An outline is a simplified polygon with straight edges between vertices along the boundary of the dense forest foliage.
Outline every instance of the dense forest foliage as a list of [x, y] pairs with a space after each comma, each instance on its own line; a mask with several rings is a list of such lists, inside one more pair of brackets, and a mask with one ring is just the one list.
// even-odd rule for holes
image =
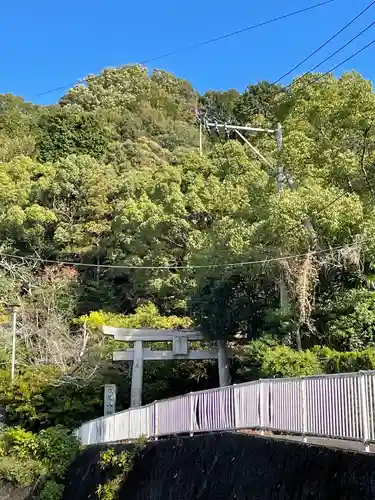
[[[5, 409], [8, 421], [35, 432], [57, 423], [70, 427], [102, 414], [103, 383], [117, 383], [119, 393], [118, 410], [129, 405], [129, 366], [110, 362], [114, 343], [104, 340], [100, 327], [105, 324], [139, 327], [199, 327], [208, 340], [227, 339], [236, 352], [231, 371], [234, 382], [265, 376], [281, 376], [375, 368], [375, 240], [373, 236], [375, 225], [375, 99], [372, 84], [353, 72], [340, 77], [309, 75], [297, 79], [287, 88], [263, 82], [251, 85], [244, 91], [210, 91], [201, 96], [189, 83], [161, 70], [150, 73], [140, 65], [106, 70], [69, 90], [57, 105], [38, 106], [10, 94], [0, 96], [0, 281], [1, 285], [0, 372], [0, 405]], [[218, 384], [215, 364], [208, 362], [147, 362], [143, 400], [147, 402]], [[195, 108], [203, 107], [213, 119], [274, 129], [278, 121], [283, 125], [283, 146], [278, 153], [273, 134], [254, 134], [245, 136], [265, 157], [269, 165], [262, 163], [239, 137], [204, 133], [203, 155], [199, 155], [199, 129], [195, 117]], [[9, 310], [18, 303], [16, 381], [10, 384], [10, 341]], [[277, 164], [284, 167], [283, 190], [276, 190]], [[280, 283], [284, 287], [286, 298], [280, 307]]]

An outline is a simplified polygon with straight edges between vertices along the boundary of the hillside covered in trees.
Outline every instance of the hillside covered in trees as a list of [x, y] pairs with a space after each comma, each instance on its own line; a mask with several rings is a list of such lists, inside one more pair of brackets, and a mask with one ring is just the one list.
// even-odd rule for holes
[[[224, 339], [231, 341], [237, 355], [231, 368], [234, 382], [266, 376], [298, 375], [375, 368], [375, 211], [375, 96], [370, 82], [353, 72], [340, 77], [308, 75], [296, 80], [287, 88], [263, 82], [251, 85], [244, 91], [209, 92], [200, 96], [189, 83], [163, 71], [149, 72], [141, 66], [127, 66], [88, 76], [83, 84], [75, 86], [54, 106], [38, 106], [10, 94], [0, 96], [0, 293], [2, 325], [0, 331], [0, 402], [9, 421], [34, 432], [58, 423], [71, 428], [102, 413], [102, 384], [117, 383], [119, 390], [118, 410], [129, 405], [129, 366], [110, 362], [113, 343], [104, 340], [100, 330], [102, 324], [137, 327], [200, 327], [209, 340]], [[159, 362], [146, 364], [144, 402], [217, 385], [216, 366], [210, 362]], [[278, 121], [283, 127], [283, 146], [278, 154], [272, 133], [245, 136], [268, 159], [271, 167], [263, 164], [240, 138], [204, 133], [203, 155], [199, 155], [199, 131], [194, 114], [197, 107], [204, 107], [211, 118], [273, 129]], [[17, 379], [10, 385], [10, 348], [9, 309], [18, 303]], [[277, 164], [284, 166], [283, 190], [276, 190]], [[283, 282], [287, 297], [280, 308], [279, 284]]]

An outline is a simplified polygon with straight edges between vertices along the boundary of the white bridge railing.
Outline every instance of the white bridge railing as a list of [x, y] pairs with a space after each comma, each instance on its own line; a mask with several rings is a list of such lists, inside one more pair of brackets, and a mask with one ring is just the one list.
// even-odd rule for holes
[[375, 441], [375, 372], [368, 372], [281, 379], [263, 380], [193, 393], [170, 399], [155, 402], [146, 406], [131, 409], [87, 422], [78, 429], [77, 434], [83, 445], [138, 439], [142, 435], [155, 438], [172, 435], [228, 430], [252, 429], [267, 430], [306, 436], [318, 436], [360, 441], [364, 443], [366, 451], [369, 443]]

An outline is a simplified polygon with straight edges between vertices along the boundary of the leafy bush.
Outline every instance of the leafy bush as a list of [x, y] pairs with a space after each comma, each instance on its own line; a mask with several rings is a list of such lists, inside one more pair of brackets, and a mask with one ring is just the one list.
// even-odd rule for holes
[[72, 459], [78, 451], [78, 443], [75, 437], [65, 428], [60, 426], [56, 426], [41, 431], [38, 437], [38, 458], [47, 465], [49, 472], [59, 478], [63, 477]]
[[264, 377], [292, 377], [313, 375], [323, 373], [329, 374], [355, 372], [363, 370], [375, 370], [375, 349], [371, 348], [360, 351], [342, 352], [331, 349], [327, 347], [315, 346], [311, 350], [296, 351], [287, 346], [280, 345], [271, 337], [267, 337], [251, 342], [238, 351], [237, 358], [241, 364], [238, 373], [243, 380], [255, 380]]
[[100, 500], [114, 500], [117, 496], [119, 488], [133, 468], [135, 459], [143, 450], [147, 443], [147, 437], [140, 436], [133, 447], [118, 454], [116, 452], [114, 448], [109, 448], [101, 453], [100, 462], [102, 469], [108, 472], [110, 477], [107, 482], [98, 486], [97, 490], [97, 494]]
[[0, 437], [0, 480], [4, 480], [24, 487], [34, 485], [39, 481], [43, 484], [40, 498], [44, 500], [56, 500], [60, 497], [64, 487], [60, 484], [70, 463], [73, 459], [79, 448], [76, 438], [66, 429], [62, 427], [57, 427], [46, 429], [38, 434], [34, 434], [19, 427], [3, 428]]
[[80, 322], [86, 322], [89, 326], [96, 327], [100, 327], [104, 325], [109, 325], [124, 328], [157, 328], [161, 329], [188, 328], [192, 326], [192, 321], [189, 317], [168, 316], [164, 316], [160, 314], [157, 308], [154, 304], [147, 302], [137, 308], [134, 314], [127, 315], [111, 313], [100, 311], [95, 311], [87, 315], [80, 318]]
[[313, 350], [319, 358], [325, 373], [340, 373], [357, 372], [361, 370], [375, 370], [375, 349], [369, 348], [361, 351], [345, 352], [341, 352], [333, 350], [327, 347], [315, 347]]
[[54, 480], [47, 480], [39, 494], [39, 500], [58, 500], [62, 498], [64, 487], [63, 485], [58, 483]]
[[271, 377], [292, 377], [312, 375], [322, 373], [322, 368], [317, 355], [313, 352], [308, 350], [299, 352], [292, 349], [286, 346], [277, 346], [276, 348], [265, 350], [261, 368], [264, 376]]
[[100, 364], [93, 377], [81, 380], [68, 377], [55, 366], [50, 365], [31, 367], [21, 372], [15, 379], [12, 385], [10, 381], [9, 370], [0, 370], [0, 406], [7, 407], [7, 418], [10, 423], [20, 425], [28, 430], [36, 432], [49, 426], [60, 425], [71, 428], [75, 428], [83, 422], [102, 414], [103, 402], [103, 385], [107, 379], [117, 385], [121, 398], [122, 407], [127, 407], [128, 399], [128, 375], [123, 366], [113, 366], [112, 363], [104, 362]]
[[3, 434], [4, 450], [5, 454], [13, 455], [20, 459], [31, 459], [36, 457], [38, 448], [38, 439], [36, 435], [23, 429], [18, 427], [14, 427], [5, 430]]
[[319, 329], [323, 334], [325, 343], [335, 349], [353, 351], [362, 351], [370, 346], [374, 346], [375, 340], [375, 292], [364, 288], [350, 289], [340, 293], [336, 293], [332, 299], [325, 300], [324, 305], [320, 308], [317, 320]]
[[7, 407], [7, 417], [9, 421], [32, 427], [38, 422], [42, 422], [48, 418], [42, 410], [43, 406], [43, 399], [41, 395], [43, 391], [52, 381], [57, 379], [61, 372], [56, 366], [47, 365], [42, 367], [32, 368], [28, 368], [18, 375], [12, 385], [10, 382], [10, 375], [9, 370], [0, 370], [0, 405]]
[[264, 357], [268, 350], [276, 348], [279, 344], [277, 340], [270, 336], [266, 336], [248, 343], [242, 348], [238, 349], [236, 357], [239, 363], [237, 373], [241, 380], [242, 381], [257, 380], [263, 376], [262, 366]]
[[4, 480], [22, 487], [33, 485], [36, 481], [46, 473], [46, 469], [40, 461], [31, 459], [25, 460], [20, 459], [14, 456], [5, 456], [0, 459], [0, 480]]

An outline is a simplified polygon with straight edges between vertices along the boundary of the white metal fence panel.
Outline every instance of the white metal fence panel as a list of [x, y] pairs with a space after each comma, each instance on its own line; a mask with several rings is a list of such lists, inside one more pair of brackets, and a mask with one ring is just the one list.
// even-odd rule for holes
[[301, 379], [278, 379], [269, 384], [269, 399], [268, 403], [269, 415], [269, 423], [266, 427], [273, 429], [295, 433], [303, 433], [303, 409], [302, 386]]
[[191, 428], [192, 398], [188, 395], [177, 398], [158, 402], [155, 403], [157, 411], [157, 418], [158, 416], [156, 434], [159, 436], [172, 434], [187, 433], [192, 432]]
[[129, 439], [136, 439], [141, 436], [150, 436], [154, 434], [150, 432], [151, 423], [153, 420], [153, 408], [151, 405], [145, 407], [135, 408], [130, 411], [129, 420]]
[[197, 411], [197, 418], [198, 430], [203, 431], [221, 430], [230, 429], [234, 429], [235, 424], [234, 411], [234, 398], [233, 387], [227, 387], [205, 392], [198, 394]]
[[190, 431], [191, 433], [198, 432], [199, 430], [198, 413], [198, 409], [199, 393], [191, 393], [189, 394], [190, 404]]
[[108, 441], [109, 435], [108, 429], [112, 422], [108, 422], [108, 417], [103, 417], [83, 424], [79, 430], [78, 434], [82, 444], [87, 445], [99, 443], [104, 443]]
[[116, 441], [126, 440], [131, 439], [131, 422], [135, 417], [134, 410], [128, 410], [115, 414], [115, 424], [116, 430], [115, 428]]
[[141, 408], [135, 408], [104, 417], [93, 420], [83, 424], [77, 432], [77, 435], [83, 445], [112, 442], [126, 440], [133, 440], [143, 435], [150, 437], [154, 436], [154, 408], [152, 404]]
[[260, 427], [259, 397], [259, 382], [251, 382], [253, 383], [234, 386], [234, 404], [235, 424], [235, 428], [239, 429], [254, 428]]
[[362, 435], [361, 408], [359, 386], [359, 379], [357, 375], [348, 374], [344, 375], [329, 377], [318, 377], [306, 379], [307, 395], [307, 406], [306, 410], [307, 416], [307, 433], [313, 435], [328, 436], [352, 439], [361, 439]]

